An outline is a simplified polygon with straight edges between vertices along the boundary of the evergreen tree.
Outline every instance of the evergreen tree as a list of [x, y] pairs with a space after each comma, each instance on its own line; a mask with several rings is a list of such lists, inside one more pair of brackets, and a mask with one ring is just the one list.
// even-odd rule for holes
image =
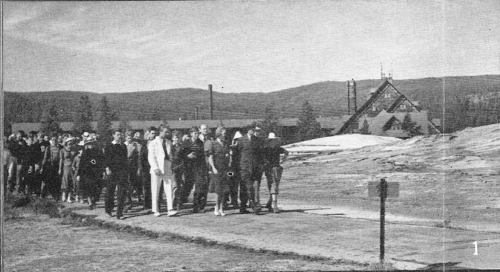
[[261, 127], [266, 133], [273, 132], [279, 136], [281, 136], [281, 127], [279, 124], [279, 119], [278, 117], [273, 110], [273, 106], [271, 105], [272, 106], [267, 106], [264, 111], [264, 118], [262, 122], [260, 124]]
[[72, 129], [75, 134], [80, 134], [86, 131], [88, 132], [92, 130], [92, 124], [91, 126], [92, 118], [92, 107], [88, 96], [85, 95], [80, 98], [79, 102], [73, 117], [73, 127]]
[[296, 139], [297, 137], [297, 141], [303, 141], [316, 138], [321, 137], [321, 128], [320, 124], [316, 119], [313, 108], [308, 101], [305, 101], [302, 106], [302, 110], [299, 116], [297, 124], [298, 129]]
[[109, 108], [108, 102], [106, 96], [103, 96], [103, 97], [100, 102], [98, 111], [97, 124], [97, 133], [102, 141], [105, 142], [110, 141], [111, 137], [111, 120], [112, 116], [110, 106]]
[[409, 114], [406, 114], [403, 120], [403, 122], [401, 126], [402, 130], [407, 131], [409, 135], [409, 137], [413, 137], [418, 135], [422, 135], [421, 128], [421, 126], [419, 125], [417, 126], [416, 122], [413, 122]]
[[359, 131], [361, 134], [370, 134], [369, 129], [369, 125], [366, 118], [365, 120], [364, 118], [364, 121], [362, 127]]
[[129, 123], [130, 118], [124, 113], [122, 113], [120, 114], [119, 123], [119, 129], [123, 132], [127, 131], [127, 130], [131, 129], [131, 127]]
[[61, 131], [59, 124], [57, 121], [58, 113], [56, 106], [53, 104], [49, 104], [48, 107], [45, 107], [41, 114], [40, 121], [41, 124], [40, 131], [46, 134], [53, 133], [57, 133]]
[[155, 106], [151, 119], [154, 120], [161, 120], [162, 118], [161, 110], [160, 110], [159, 106]]

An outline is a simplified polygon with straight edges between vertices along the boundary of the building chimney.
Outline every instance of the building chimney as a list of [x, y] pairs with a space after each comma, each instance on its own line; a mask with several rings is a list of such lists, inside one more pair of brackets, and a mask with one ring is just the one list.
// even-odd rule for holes
[[358, 111], [357, 110], [357, 102], [356, 87], [356, 83], [354, 79], [352, 79], [353, 83], [353, 96], [354, 112]]
[[350, 82], [348, 79], [347, 84], [347, 100], [348, 104], [347, 107], [348, 111], [348, 115], [350, 115]]
[[213, 112], [213, 95], [212, 84], [210, 84], [209, 83], [208, 88], [210, 95], [210, 119], [212, 120], [214, 119]]

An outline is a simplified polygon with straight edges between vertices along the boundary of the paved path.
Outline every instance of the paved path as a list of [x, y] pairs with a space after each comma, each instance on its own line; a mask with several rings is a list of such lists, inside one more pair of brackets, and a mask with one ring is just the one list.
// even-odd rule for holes
[[[309, 256], [327, 258], [346, 263], [369, 264], [378, 262], [379, 246], [379, 232], [378, 213], [361, 211], [351, 208], [325, 207], [283, 202], [282, 206], [283, 212], [278, 214], [266, 213], [258, 216], [250, 214], [242, 215], [235, 210], [229, 210], [227, 217], [215, 217], [211, 211], [201, 214], [192, 214], [190, 210], [183, 210], [178, 217], [154, 216], [138, 210], [126, 214], [125, 220], [118, 220], [105, 215], [101, 204], [98, 209], [92, 211], [76, 204], [68, 204], [70, 212], [108, 224], [119, 226], [127, 226], [155, 233], [180, 236], [189, 239], [198, 239], [245, 248], [283, 252]], [[500, 234], [496, 232], [435, 227], [441, 222], [389, 214], [386, 227], [386, 260], [399, 269], [416, 269], [448, 263], [450, 267], [483, 268], [500, 268]], [[478, 255], [474, 255], [474, 241], [478, 242]]]

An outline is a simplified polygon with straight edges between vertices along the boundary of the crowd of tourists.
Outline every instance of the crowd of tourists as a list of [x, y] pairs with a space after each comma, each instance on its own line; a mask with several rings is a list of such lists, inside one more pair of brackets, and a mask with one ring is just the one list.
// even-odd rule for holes
[[[50, 197], [57, 201], [86, 203], [90, 209], [95, 209], [97, 201], [104, 195], [104, 207], [107, 215], [123, 219], [125, 214], [134, 207], [150, 211], [156, 216], [161, 216], [160, 204], [164, 195], [167, 206], [167, 216], [176, 216], [182, 210], [192, 207], [192, 213], [205, 212], [208, 193], [215, 193], [215, 202], [213, 213], [217, 216], [225, 216], [227, 208], [239, 209], [240, 213], [251, 213], [258, 214], [262, 209], [260, 202], [260, 187], [262, 176], [266, 178], [269, 195], [265, 206], [270, 212], [279, 213], [278, 203], [279, 185], [283, 169], [280, 164], [287, 156], [289, 152], [282, 148], [280, 139], [272, 132], [267, 133], [258, 127], [249, 127], [230, 136], [224, 127], [217, 127], [213, 136], [208, 126], [202, 125], [189, 129], [189, 134], [184, 134], [177, 130], [172, 131], [168, 126], [152, 127], [144, 132], [128, 130], [123, 132], [119, 130], [112, 131], [112, 141], [104, 142], [94, 133], [85, 132], [78, 136], [54, 133], [47, 135], [33, 131], [26, 135], [22, 130], [10, 136], [4, 143], [4, 177], [6, 192], [28, 195], [43, 198]], [[188, 205], [190, 194], [192, 193], [192, 205]]]

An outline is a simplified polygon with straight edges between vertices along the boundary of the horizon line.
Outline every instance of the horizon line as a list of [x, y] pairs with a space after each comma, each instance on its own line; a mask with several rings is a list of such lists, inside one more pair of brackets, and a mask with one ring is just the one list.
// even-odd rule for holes
[[[174, 87], [174, 88], [151, 90], [138, 90], [132, 91], [110, 92], [80, 91], [82, 90], [62, 90], [36, 91], [12, 91], [2, 90], [6, 93], [40, 93], [63, 92], [88, 93], [101, 95], [130, 93], [153, 92], [190, 89], [194, 90], [207, 91], [209, 88], [205, 89], [197, 87]], [[286, 88], [283, 89], [265, 92], [261, 91], [253, 92], [227, 92], [213, 91], [214, 93], [227, 94], [262, 94], [278, 92], [302, 87], [316, 84], [328, 82], [332, 82], [343, 83], [352, 79], [342, 81], [334, 80], [328, 80], [315, 82]], [[443, 76], [431, 76], [419, 78], [408, 78], [396, 79], [392, 78], [393, 81], [415, 80], [432, 79], [452, 78], [465, 77], [473, 77], [496, 76], [500, 76], [500, 74], [481, 74], [479, 75], [465, 75]], [[365, 81], [377, 81], [383, 79], [360, 79], [358, 80], [354, 79], [358, 82]]]

